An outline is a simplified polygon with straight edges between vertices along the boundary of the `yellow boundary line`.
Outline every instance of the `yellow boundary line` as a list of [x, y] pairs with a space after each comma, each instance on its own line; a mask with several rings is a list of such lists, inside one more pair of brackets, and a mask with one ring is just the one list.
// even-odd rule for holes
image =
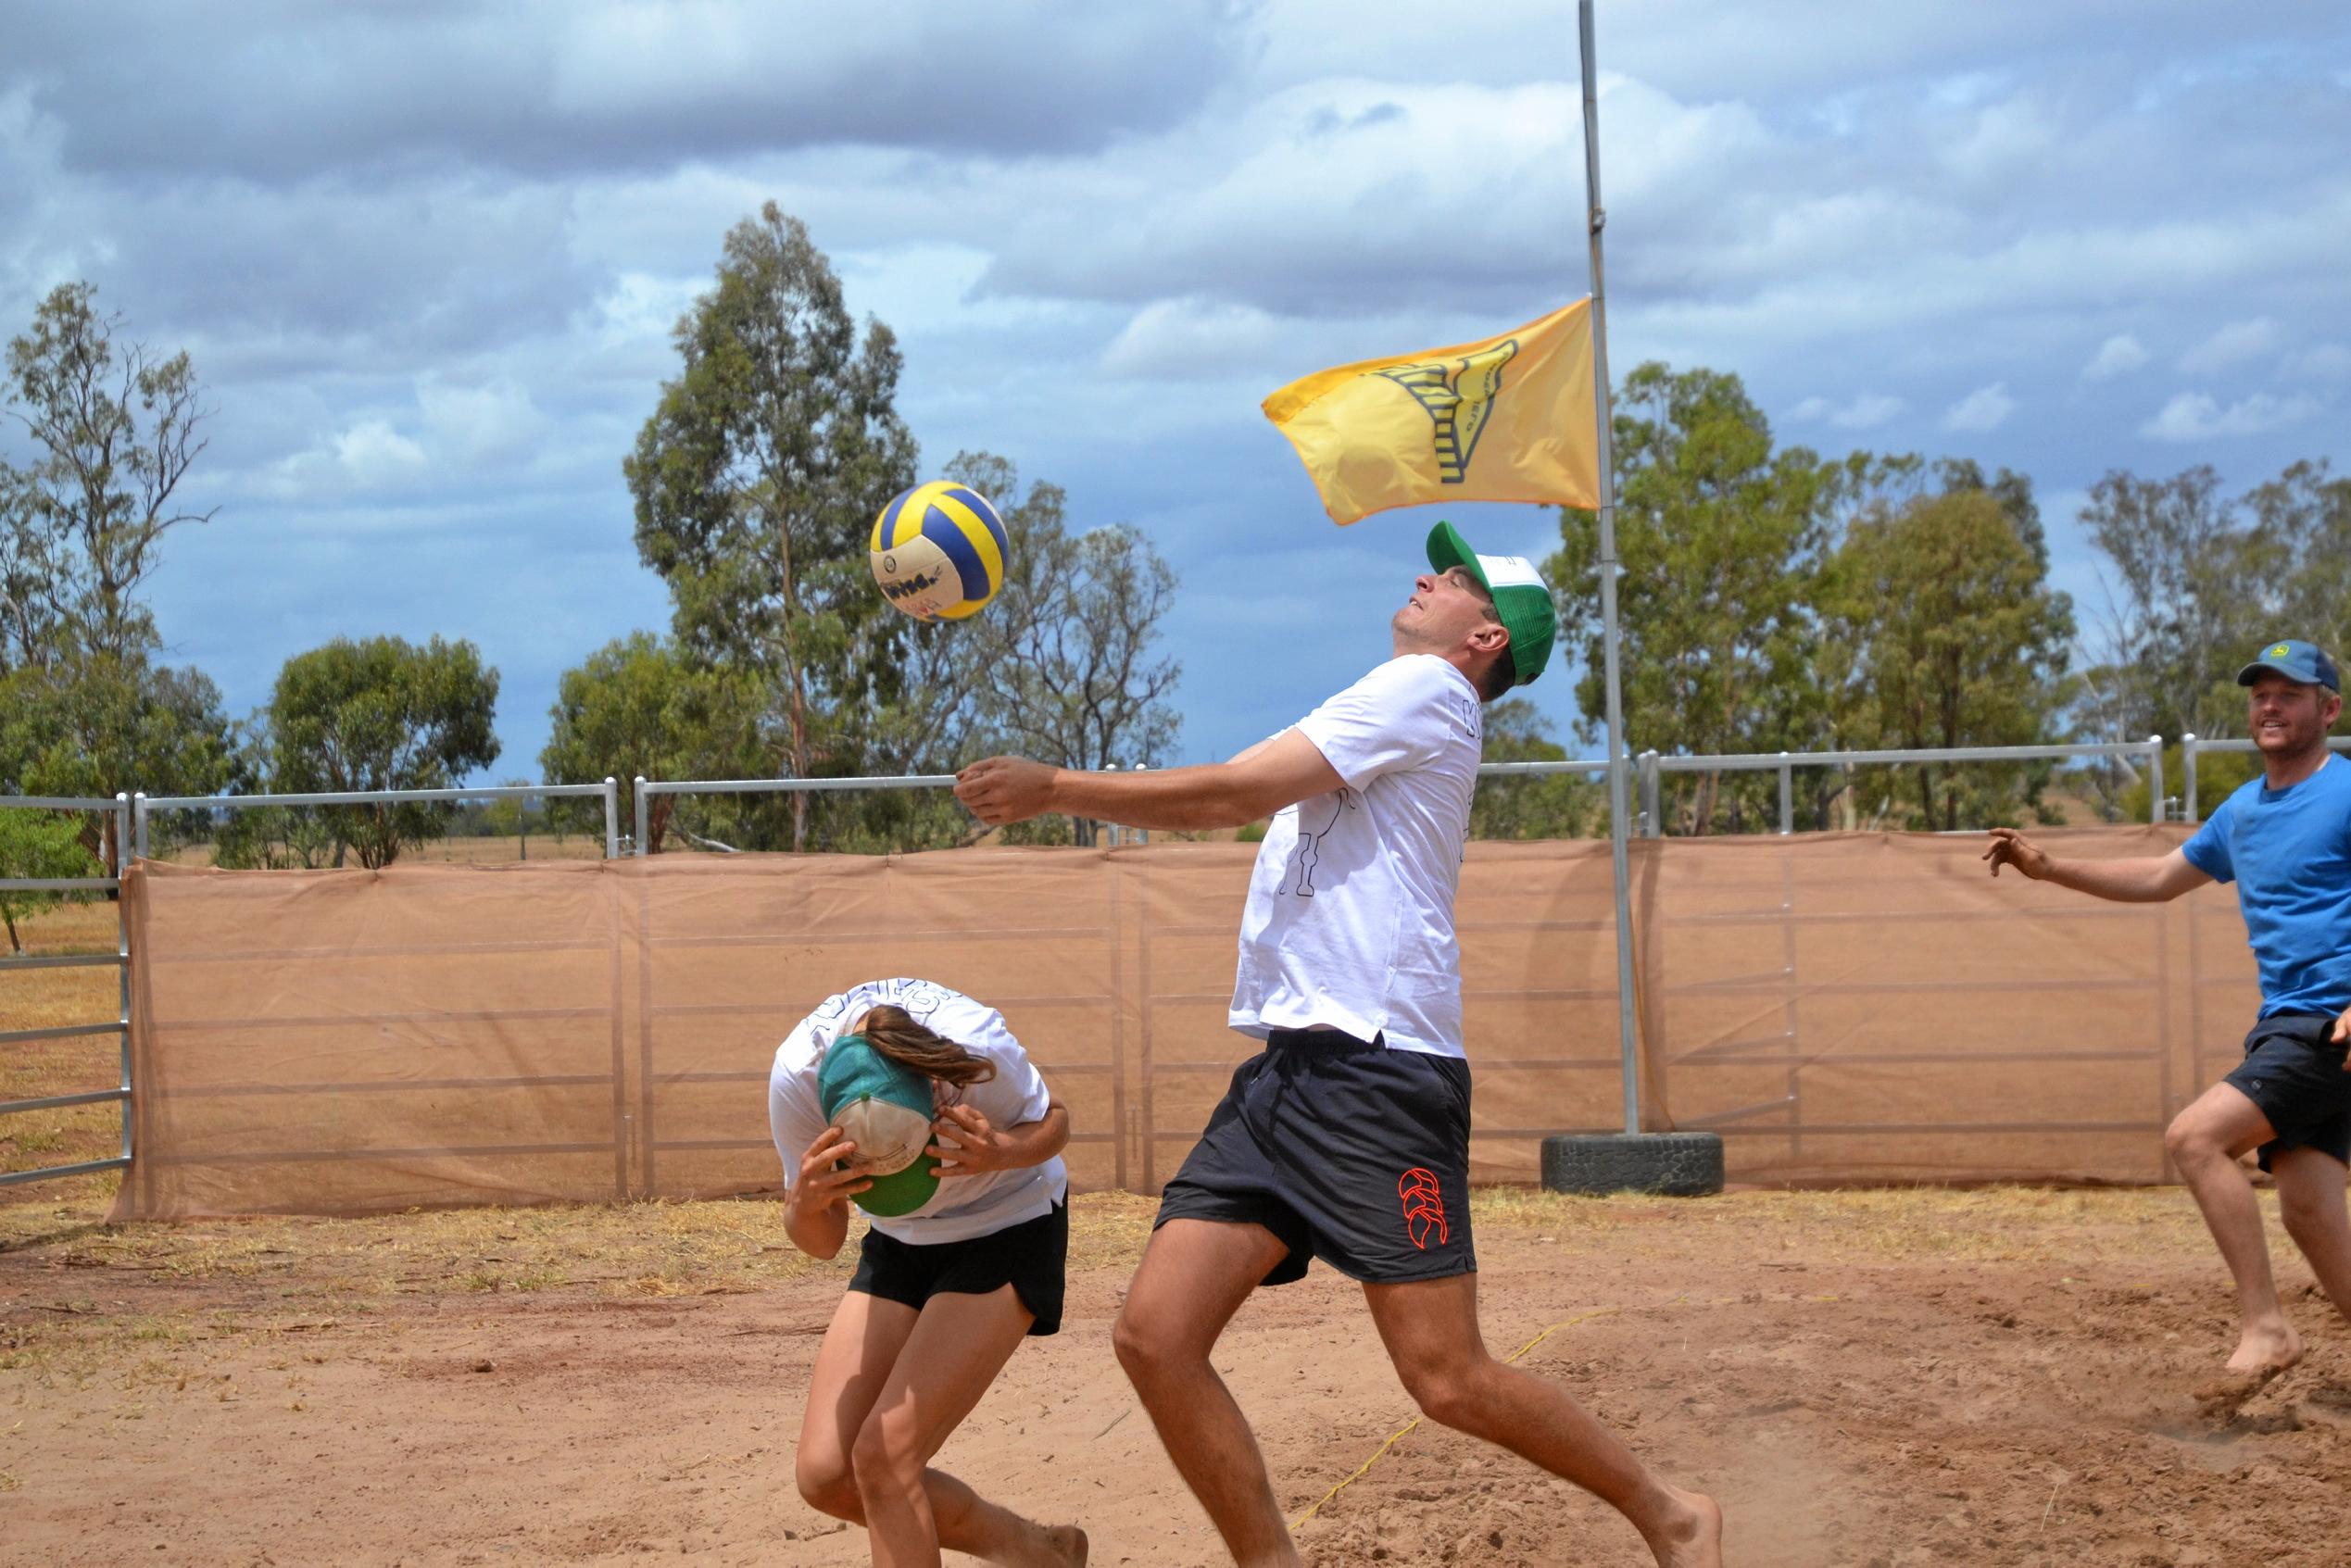
[[[1333, 1486], [1292, 1523], [1290, 1528], [1293, 1532], [1302, 1527], [1341, 1491], [1366, 1474], [1394, 1445], [1420, 1425], [1425, 1418], [1415, 1417], [1386, 1439], [1362, 1465]], [[1558, 1330], [1597, 1318], [1619, 1313], [1623, 1308], [1608, 1307], [1582, 1313], [1547, 1326], [1504, 1360], [1504, 1364], [1514, 1363]]]

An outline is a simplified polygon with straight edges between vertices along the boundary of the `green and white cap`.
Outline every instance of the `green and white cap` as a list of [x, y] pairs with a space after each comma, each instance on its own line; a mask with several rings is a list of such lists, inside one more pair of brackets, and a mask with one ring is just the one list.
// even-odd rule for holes
[[1515, 686], [1532, 683], [1545, 669], [1556, 637], [1556, 613], [1551, 591], [1527, 557], [1475, 554], [1452, 523], [1440, 521], [1429, 533], [1426, 551], [1430, 564], [1440, 571], [1464, 566], [1482, 583], [1492, 597], [1499, 619], [1509, 633]]
[[927, 1203], [938, 1185], [937, 1160], [923, 1156], [932, 1133], [935, 1100], [930, 1080], [882, 1054], [861, 1035], [852, 1034], [836, 1039], [826, 1052], [817, 1077], [820, 1104], [829, 1124], [842, 1129], [858, 1148], [849, 1162], [874, 1184], [852, 1199], [869, 1213], [888, 1217], [909, 1214]]

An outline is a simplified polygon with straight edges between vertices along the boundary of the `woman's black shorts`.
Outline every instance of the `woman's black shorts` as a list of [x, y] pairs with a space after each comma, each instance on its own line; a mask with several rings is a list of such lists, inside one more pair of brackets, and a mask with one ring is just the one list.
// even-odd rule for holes
[[926, 1245], [909, 1244], [869, 1228], [862, 1242], [859, 1264], [849, 1288], [920, 1310], [937, 1294], [987, 1295], [1009, 1284], [1035, 1320], [1026, 1333], [1031, 1336], [1053, 1336], [1060, 1326], [1063, 1303], [1069, 1227], [1065, 1198], [1044, 1215], [966, 1240]]

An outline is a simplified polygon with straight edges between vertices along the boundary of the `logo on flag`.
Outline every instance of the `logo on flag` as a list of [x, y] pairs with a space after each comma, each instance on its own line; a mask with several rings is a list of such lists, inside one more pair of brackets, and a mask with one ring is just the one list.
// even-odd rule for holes
[[1519, 345], [1515, 337], [1453, 362], [1445, 360], [1391, 367], [1373, 372], [1402, 386], [1429, 416], [1434, 425], [1434, 449], [1440, 483], [1462, 483], [1502, 383], [1502, 369], [1517, 353]]

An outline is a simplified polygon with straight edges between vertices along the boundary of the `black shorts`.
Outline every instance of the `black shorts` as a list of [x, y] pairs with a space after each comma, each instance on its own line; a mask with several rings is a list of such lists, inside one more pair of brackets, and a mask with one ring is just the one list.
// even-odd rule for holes
[[1332, 1031], [1274, 1030], [1264, 1051], [1240, 1063], [1200, 1140], [1165, 1189], [1154, 1227], [1178, 1218], [1261, 1224], [1288, 1246], [1289, 1254], [1264, 1277], [1268, 1286], [1296, 1281], [1314, 1257], [1360, 1282], [1398, 1283], [1458, 1275], [1476, 1271], [1466, 1190], [1471, 1085], [1466, 1061], [1367, 1042]]
[[2351, 1164], [2351, 1073], [2345, 1071], [2346, 1046], [2329, 1042], [2335, 1014], [2283, 1014], [2261, 1019], [2244, 1039], [2245, 1060], [2224, 1079], [2253, 1100], [2279, 1135], [2257, 1150], [2262, 1170], [2269, 1170], [2276, 1151], [2307, 1146]]
[[966, 1240], [924, 1245], [909, 1244], [869, 1228], [862, 1242], [859, 1265], [848, 1289], [903, 1304], [919, 1311], [935, 1294], [987, 1295], [1009, 1284], [1035, 1320], [1027, 1331], [1029, 1336], [1053, 1336], [1060, 1327], [1063, 1303], [1069, 1229], [1066, 1199], [1056, 1203], [1047, 1214]]

